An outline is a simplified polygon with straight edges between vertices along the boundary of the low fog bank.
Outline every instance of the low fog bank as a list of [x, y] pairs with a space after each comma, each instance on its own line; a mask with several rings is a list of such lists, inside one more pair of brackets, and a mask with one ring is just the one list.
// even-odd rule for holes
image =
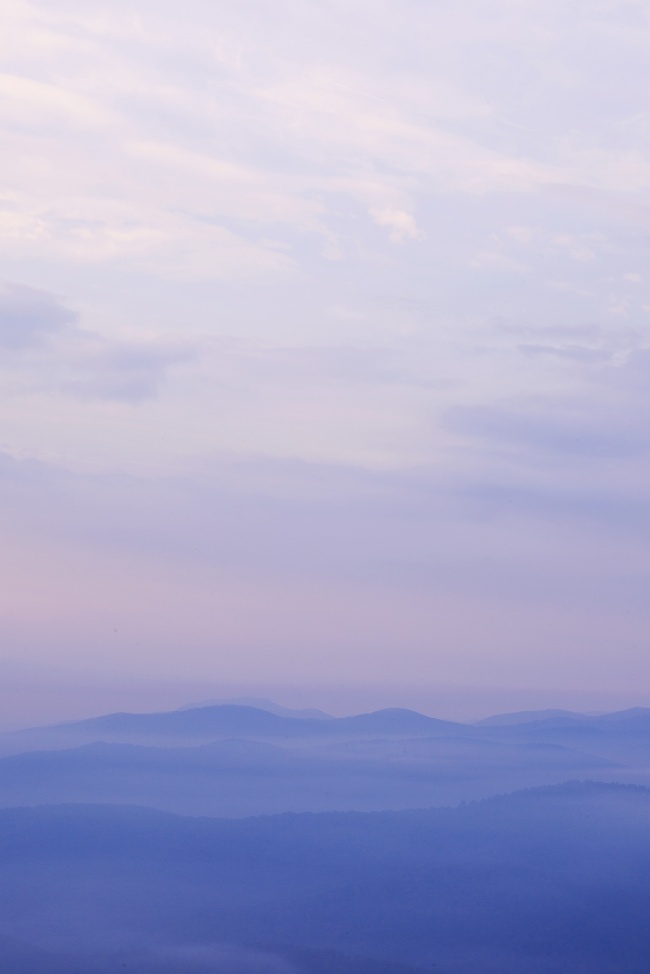
[[155, 946], [133, 945], [117, 948], [109, 942], [115, 938], [108, 937], [108, 944], [99, 935], [95, 942], [80, 950], [78, 943], [59, 944], [53, 949], [44, 949], [10, 938], [0, 937], [0, 961], [10, 974], [113, 974], [117, 971], [126, 971], [130, 974], [430, 974], [423, 969], [356, 955], [347, 955], [339, 951], [280, 947], [250, 948], [224, 943]]
[[4, 970], [17, 974], [108, 974], [121, 970], [136, 974], [304, 974], [296, 966], [276, 955], [228, 945], [201, 945], [157, 948], [152, 946], [130, 947], [116, 950], [99, 935], [95, 942], [82, 949], [74, 942], [65, 945], [57, 944], [53, 949], [44, 949], [10, 938], [0, 938], [0, 957]]
[[37, 752], [0, 759], [0, 807], [66, 802], [136, 804], [181, 814], [239, 817], [261, 814], [347, 810], [378, 811], [450, 805], [524, 787], [560, 783], [570, 777], [588, 775], [628, 781], [644, 780], [642, 773], [598, 756], [558, 746], [472, 741], [461, 739], [418, 739], [402, 741], [343, 742], [333, 746], [283, 748], [270, 744], [237, 740], [184, 748], [144, 747], [136, 745], [99, 743], [57, 752]]
[[[32, 949], [30, 974], [87, 974], [127, 969], [142, 974], [254, 974], [407, 974], [408, 969], [450, 974], [646, 974], [650, 947], [650, 791], [643, 788], [583, 782], [522, 792], [456, 808], [404, 812], [295, 814], [235, 820], [181, 817], [145, 809], [104, 806], [52, 806], [0, 810], [0, 934]], [[21, 966], [4, 964], [18, 974]]]

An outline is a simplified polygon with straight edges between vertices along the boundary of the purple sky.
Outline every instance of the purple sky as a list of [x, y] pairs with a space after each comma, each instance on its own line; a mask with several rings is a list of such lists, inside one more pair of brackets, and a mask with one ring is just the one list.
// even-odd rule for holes
[[0, 532], [0, 705], [5, 726], [123, 707], [175, 706], [201, 697], [254, 692], [338, 712], [394, 704], [462, 717], [533, 705], [602, 709], [650, 703], [650, 429], [650, 115], [648, 111], [650, 11], [645, 1], [524, 0], [243, 2], [144, 0], [6, 0], [2, 35], [0, 239]]

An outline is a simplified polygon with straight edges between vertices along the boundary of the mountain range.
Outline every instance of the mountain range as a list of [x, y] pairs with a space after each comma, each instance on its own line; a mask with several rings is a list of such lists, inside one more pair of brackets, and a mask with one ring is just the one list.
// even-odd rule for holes
[[29, 974], [107, 974], [119, 970], [160, 974], [417, 974], [646, 974], [650, 948], [650, 791], [639, 787], [582, 782], [521, 792], [455, 808], [397, 812], [289, 814], [234, 820], [181, 817], [142, 808], [65, 805], [0, 810], [0, 931], [17, 960], [10, 973], [18, 973], [21, 949], [29, 955]]
[[2, 735], [0, 747], [0, 806], [69, 802], [137, 804], [182, 814], [228, 816], [331, 810], [395, 810], [447, 805], [526, 787], [555, 784], [579, 777], [641, 784], [650, 783], [650, 711], [642, 709], [598, 716], [544, 712], [467, 724], [442, 720], [400, 708], [347, 717], [304, 717], [300, 712], [278, 713], [232, 702], [151, 714], [120, 713]]

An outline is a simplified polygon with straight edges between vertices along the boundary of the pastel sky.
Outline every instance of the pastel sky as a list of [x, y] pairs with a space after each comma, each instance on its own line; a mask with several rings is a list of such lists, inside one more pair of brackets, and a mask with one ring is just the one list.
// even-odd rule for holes
[[650, 8], [645, 0], [184, 0], [4, 0], [0, 49], [0, 278], [0, 609], [5, 723], [118, 707], [182, 704], [188, 696], [262, 690], [284, 701], [335, 708], [407, 704], [450, 716], [500, 705], [563, 705], [594, 709], [649, 703], [650, 559]]

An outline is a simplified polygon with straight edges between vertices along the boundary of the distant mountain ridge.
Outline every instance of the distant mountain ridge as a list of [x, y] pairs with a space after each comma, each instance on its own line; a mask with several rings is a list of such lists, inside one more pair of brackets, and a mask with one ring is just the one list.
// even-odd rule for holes
[[555, 728], [601, 727], [638, 728], [647, 725], [650, 729], [650, 708], [641, 707], [601, 714], [587, 714], [557, 709], [499, 714], [471, 722], [445, 720], [404, 708], [390, 708], [338, 718], [315, 709], [290, 709], [261, 698], [237, 698], [233, 700], [189, 704], [172, 711], [148, 712], [116, 712], [93, 717], [0, 734], [0, 754], [4, 745], [50, 738], [60, 747], [67, 738], [70, 746], [97, 740], [113, 740], [117, 742], [147, 743], [156, 738], [198, 743], [238, 736], [244, 739], [274, 738], [288, 741], [293, 739], [380, 736], [384, 734], [390, 737], [429, 736], [459, 734], [468, 738], [491, 730], [526, 734], [532, 727], [550, 731]]
[[201, 743], [230, 738], [294, 741], [309, 739], [361, 738], [371, 736], [406, 737], [454, 733], [467, 727], [463, 725], [430, 717], [413, 711], [397, 708], [346, 717], [287, 717], [249, 706], [223, 704], [154, 713], [118, 713], [4, 734], [0, 740], [6, 754], [14, 743], [18, 749], [73, 746], [100, 740], [125, 743]]
[[587, 715], [577, 712], [566, 710], [553, 708], [536, 711], [523, 711], [493, 715], [474, 722], [476, 726], [510, 726], [514, 725], [558, 718], [563, 718], [580, 720], [587, 716], [601, 716], [599, 715]]
[[594, 726], [602, 722], [620, 723], [637, 720], [650, 721], [650, 708], [636, 707], [619, 711], [589, 714], [559, 709], [549, 709], [534, 711], [525, 711], [494, 715], [474, 722], [474, 726], [513, 726], [527, 724], [559, 721], [563, 722], [570, 721]]
[[282, 706], [266, 698], [250, 697], [235, 697], [237, 698], [208, 699], [203, 701], [186, 704], [176, 709], [182, 711], [217, 706], [229, 705], [244, 706], [269, 712], [279, 716], [301, 719], [332, 719], [332, 715], [318, 709], [312, 708], [295, 709]]

